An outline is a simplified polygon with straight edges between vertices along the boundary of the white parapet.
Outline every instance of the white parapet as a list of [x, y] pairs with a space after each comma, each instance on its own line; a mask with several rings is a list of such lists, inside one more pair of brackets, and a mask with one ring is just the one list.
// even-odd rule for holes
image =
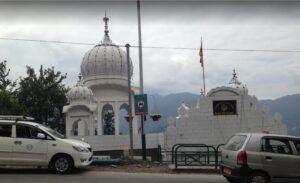
[[[82, 140], [90, 144], [94, 152], [95, 151], [99, 151], [118, 150], [122, 150], [126, 148], [129, 149], [129, 135], [99, 135], [99, 136], [71, 137], [70, 138], [81, 140]], [[146, 134], [146, 141], [147, 149], [153, 148], [157, 148], [159, 144], [160, 145], [163, 145], [164, 141], [164, 138], [163, 133], [153, 133], [149, 134]], [[134, 145], [134, 149], [141, 149], [141, 135], [139, 134], [134, 134], [133, 139]]]

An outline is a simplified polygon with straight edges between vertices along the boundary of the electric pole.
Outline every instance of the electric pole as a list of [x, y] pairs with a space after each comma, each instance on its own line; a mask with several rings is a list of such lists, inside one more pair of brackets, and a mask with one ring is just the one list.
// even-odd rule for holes
[[[140, 0], [137, 0], [137, 7], [138, 25], [138, 29], [139, 53], [139, 65], [140, 83], [139, 81], [140, 87], [140, 94], [142, 94], [144, 93], [143, 78], [143, 70], [142, 53], [142, 41], [141, 28], [141, 24], [140, 7]], [[146, 139], [144, 131], [144, 115], [139, 116], [141, 117], [141, 132], [142, 150], [142, 154], [143, 160], [146, 160]]]
[[126, 47], [127, 59], [127, 67], [128, 85], [128, 93], [129, 107], [128, 111], [129, 123], [129, 127], [130, 145], [130, 150], [129, 155], [130, 153], [130, 158], [133, 159], [133, 135], [132, 118], [132, 105], [131, 84], [131, 79], [130, 56], [129, 50], [131, 45], [127, 44], [124, 46]]

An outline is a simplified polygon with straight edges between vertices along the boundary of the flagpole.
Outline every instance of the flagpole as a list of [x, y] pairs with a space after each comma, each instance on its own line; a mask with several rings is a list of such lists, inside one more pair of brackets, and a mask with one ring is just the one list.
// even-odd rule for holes
[[202, 70], [203, 84], [204, 91], [204, 95], [206, 95], [206, 88], [205, 79], [205, 75], [204, 64], [203, 62]]
[[205, 77], [204, 62], [203, 50], [203, 46], [202, 37], [201, 38], [201, 44], [199, 53], [201, 66], [202, 68], [202, 72], [203, 86], [203, 94], [206, 95], [206, 90]]

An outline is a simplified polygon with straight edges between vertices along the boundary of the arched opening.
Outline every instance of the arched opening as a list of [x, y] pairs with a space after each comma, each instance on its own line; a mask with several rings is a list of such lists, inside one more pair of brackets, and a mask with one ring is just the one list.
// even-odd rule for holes
[[113, 108], [110, 104], [107, 104], [103, 106], [102, 113], [102, 117], [103, 133], [105, 135], [114, 135], [115, 133], [115, 120]]
[[73, 123], [72, 132], [73, 137], [74, 136], [78, 136], [78, 121], [76, 121]]
[[87, 123], [84, 121], [80, 119], [79, 119], [75, 121], [72, 126], [72, 135], [75, 136], [87, 136], [88, 134]]
[[124, 103], [124, 105], [123, 103], [120, 107], [119, 113], [118, 116], [119, 114], [120, 128], [120, 133], [121, 135], [125, 134], [129, 134], [129, 123], [130, 122], [126, 121], [125, 116], [128, 115], [129, 107], [129, 105]]

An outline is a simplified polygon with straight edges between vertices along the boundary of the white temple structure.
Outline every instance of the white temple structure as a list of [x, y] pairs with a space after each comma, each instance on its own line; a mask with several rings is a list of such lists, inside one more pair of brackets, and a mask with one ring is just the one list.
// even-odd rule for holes
[[231, 85], [214, 88], [205, 95], [200, 95], [199, 99], [193, 102], [190, 108], [183, 103], [181, 105], [178, 109], [178, 114], [177, 118], [169, 117], [168, 122], [168, 126], [164, 134], [164, 144], [166, 149], [170, 149], [174, 144], [181, 143], [189, 143], [213, 145], [217, 145], [225, 143], [234, 134], [240, 132], [264, 132], [280, 134], [287, 134], [287, 127], [281, 121], [282, 117], [278, 113], [273, 116], [268, 116], [266, 108], [259, 108], [257, 97], [249, 95], [247, 87], [240, 82], [234, 70], [233, 77], [229, 83]]
[[[84, 138], [84, 140], [91, 144], [94, 151], [100, 151], [121, 150], [129, 147], [129, 135], [125, 135], [120, 132], [120, 122], [125, 120], [124, 116], [120, 117], [120, 111], [124, 110], [128, 112], [129, 107], [128, 102], [128, 88], [127, 61], [126, 52], [122, 50], [119, 46], [113, 43], [109, 36], [108, 23], [109, 19], [105, 16], [103, 20], [105, 24], [104, 38], [101, 42], [85, 53], [81, 65], [81, 74], [77, 83], [67, 94], [69, 104], [62, 109], [66, 116], [66, 136], [69, 138], [80, 139]], [[149, 148], [156, 147], [163, 138], [162, 134], [152, 134], [147, 136], [147, 144]], [[134, 149], [140, 149], [140, 137], [138, 133], [138, 125], [136, 117], [133, 117]], [[138, 92], [138, 88], [132, 88], [132, 96]], [[130, 73], [132, 76], [133, 70], [132, 63], [130, 59]], [[134, 103], [132, 97], [132, 103]]]
[[[67, 138], [82, 139], [89, 143], [95, 152], [121, 151], [125, 148], [129, 148], [129, 135], [120, 133], [120, 123], [122, 119], [119, 114], [121, 110], [128, 110], [128, 85], [126, 53], [118, 45], [114, 44], [110, 38], [107, 24], [109, 20], [106, 16], [103, 19], [105, 23], [104, 39], [87, 52], [83, 57], [80, 69], [81, 74], [77, 83], [68, 93], [69, 104], [63, 108], [66, 118], [66, 134]], [[175, 143], [192, 143], [214, 145], [225, 143], [229, 137], [238, 132], [258, 132], [267, 131], [271, 133], [286, 134], [288, 129], [281, 121], [281, 115], [268, 116], [267, 111], [258, 107], [258, 101], [256, 97], [248, 94], [248, 89], [239, 81], [235, 72], [229, 86], [216, 87], [205, 94], [200, 95], [198, 100], [193, 102], [191, 106], [187, 107], [183, 102], [179, 108], [177, 117], [169, 117], [168, 126], [164, 133], [148, 134], [146, 136], [148, 150], [155, 149], [160, 145], [166, 149], [170, 149]], [[135, 150], [141, 149], [141, 139], [138, 133], [138, 124], [135, 116], [133, 119], [133, 141]], [[131, 60], [130, 61], [130, 73], [132, 76], [133, 70]], [[136, 88], [131, 91], [133, 95], [138, 94]]]
[[[127, 84], [128, 80], [127, 75], [127, 66], [126, 53], [118, 46], [112, 42], [110, 38], [107, 24], [109, 19], [105, 16], [103, 19], [105, 23], [105, 34], [102, 42], [96, 45], [90, 50], [86, 52], [82, 60], [81, 67], [81, 75], [78, 82], [75, 87], [68, 92], [69, 105], [64, 107], [63, 113], [66, 113], [66, 134], [68, 137], [73, 136], [110, 135], [120, 135], [120, 122], [118, 114], [121, 109], [128, 110], [128, 88]], [[111, 124], [106, 124], [104, 119], [108, 113], [112, 114]], [[137, 122], [134, 118], [133, 123], [134, 134], [137, 133]], [[130, 59], [130, 71], [132, 76], [133, 69], [132, 64]], [[136, 92], [132, 91], [133, 95]]]

